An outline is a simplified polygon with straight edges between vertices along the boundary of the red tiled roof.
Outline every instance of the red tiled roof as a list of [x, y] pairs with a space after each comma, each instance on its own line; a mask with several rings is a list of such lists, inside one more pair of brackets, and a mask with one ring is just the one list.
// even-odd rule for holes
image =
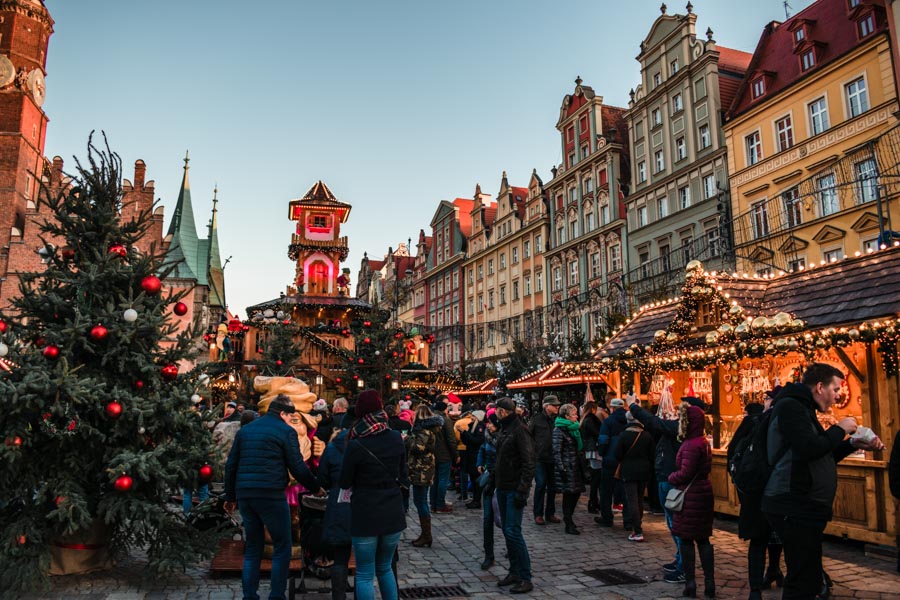
[[719, 46], [717, 48], [720, 54], [718, 64], [719, 75], [718, 79], [719, 85], [720, 105], [726, 110], [730, 107], [739, 89], [743, 79], [752, 59], [753, 55], [750, 53]]
[[615, 128], [616, 132], [614, 141], [624, 144], [627, 143], [627, 127], [625, 115], [628, 109], [612, 106], [603, 105], [601, 109], [601, 116], [603, 123], [603, 132], [604, 136], [610, 128]]
[[384, 267], [385, 261], [383, 260], [378, 260], [368, 259], [368, 263], [370, 270], [374, 271], [379, 270]]
[[[805, 77], [817, 74], [823, 67], [859, 45], [856, 19], [850, 17], [861, 13], [848, 13], [846, 0], [818, 0], [784, 22], [771, 21], [763, 30], [744, 79], [731, 107], [729, 117], [739, 115], [757, 102], [766, 100]], [[800, 56], [794, 52], [794, 33], [790, 27], [800, 22], [806, 22], [806, 39], [800, 44], [817, 44], [816, 66], [808, 71], [801, 71]], [[887, 26], [884, 11], [884, 0], [870, 0], [861, 4], [857, 11], [864, 11], [875, 7], [875, 34], [885, 30]], [[757, 75], [764, 73], [770, 74], [765, 83], [766, 89], [762, 97], [754, 100], [750, 95], [751, 83]]]
[[725, 70], [732, 71], [736, 73], [743, 74], [748, 68], [753, 57], [752, 53], [742, 51], [721, 46], [716, 46], [719, 53], [719, 60], [718, 62], [719, 70]]
[[467, 238], [471, 236], [472, 227], [471, 218], [471, 213], [475, 200], [462, 198], [457, 198], [451, 203], [459, 209], [458, 214], [460, 229], [463, 235]]
[[496, 219], [497, 209], [496, 204], [492, 204], [485, 207], [485, 222], [484, 224], [486, 228], [491, 227]]
[[520, 219], [525, 219], [526, 204], [529, 192], [528, 188], [522, 187], [510, 187], [513, 201], [513, 204]]

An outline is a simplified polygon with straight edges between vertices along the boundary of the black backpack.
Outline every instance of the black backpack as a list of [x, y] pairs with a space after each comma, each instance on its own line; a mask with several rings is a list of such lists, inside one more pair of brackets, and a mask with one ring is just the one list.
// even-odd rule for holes
[[779, 450], [772, 465], [768, 463], [767, 446], [767, 439], [772, 410], [750, 418], [754, 419], [752, 428], [749, 433], [731, 442], [735, 446], [728, 462], [729, 473], [735, 486], [742, 494], [750, 496], [760, 496], [763, 492], [774, 467], [783, 456], [787, 449], [786, 445]]

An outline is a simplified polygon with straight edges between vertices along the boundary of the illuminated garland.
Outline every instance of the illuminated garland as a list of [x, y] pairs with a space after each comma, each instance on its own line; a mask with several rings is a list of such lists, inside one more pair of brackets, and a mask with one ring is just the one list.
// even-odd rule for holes
[[341, 261], [345, 261], [349, 254], [349, 248], [346, 246], [324, 246], [297, 244], [291, 244], [288, 251], [288, 255], [291, 260], [297, 261], [300, 256], [300, 252], [304, 250], [328, 253], [338, 253]]

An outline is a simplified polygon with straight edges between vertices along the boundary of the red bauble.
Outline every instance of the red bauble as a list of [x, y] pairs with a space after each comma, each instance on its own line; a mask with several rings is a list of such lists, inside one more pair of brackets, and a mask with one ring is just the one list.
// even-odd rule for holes
[[154, 275], [148, 275], [141, 280], [141, 287], [144, 292], [150, 295], [155, 295], [159, 293], [161, 289], [161, 280]]
[[12, 447], [21, 447], [23, 443], [22, 437], [18, 436], [11, 436], [6, 438], [6, 445]]
[[172, 381], [177, 377], [178, 373], [178, 369], [177, 365], [173, 364], [168, 364], [161, 369], [161, 374], [164, 380], [168, 381]]
[[364, 364], [364, 360], [363, 358], [359, 358], [358, 361], [359, 364]]
[[283, 325], [290, 325], [291, 321], [290, 319], [287, 319], [283, 320]]
[[405, 398], [405, 400], [410, 400], [411, 398], [411, 396], [410, 395], [406, 395]]
[[184, 316], [188, 311], [188, 306], [183, 302], [178, 302], [174, 305], [173, 310], [174, 314], [178, 316]]
[[366, 327], [370, 327], [371, 325], [371, 321], [364, 321], [363, 325]]
[[242, 328], [243, 331], [245, 332], [249, 331], [250, 328], [249, 325], [243, 325]]
[[365, 344], [369, 344], [370, 342], [370, 338], [366, 337], [368, 338], [364, 338], [364, 340], [363, 340]]
[[394, 351], [392, 354], [392, 355], [394, 358], [398, 357], [398, 352]]
[[348, 329], [344, 329], [343, 328], [342, 333], [344, 336], [349, 336], [350, 332]]
[[212, 477], [213, 473], [213, 469], [208, 463], [199, 468], [198, 472], [198, 476], [201, 482], [205, 482], [209, 481]]
[[0, 320], [0, 334], [6, 333], [7, 329], [8, 329], [8, 325], [4, 320]]
[[49, 345], [44, 348], [42, 353], [44, 357], [50, 360], [54, 360], [58, 358], [60, 354], [60, 348], [54, 345]]
[[122, 404], [117, 401], [111, 401], [106, 405], [105, 410], [108, 417], [112, 419], [116, 419], [120, 417], [122, 413], [123, 409]]
[[141, 380], [136, 380], [134, 383], [134, 387], [138, 390], [144, 389], [143, 388], [145, 383]]
[[127, 475], [123, 474], [115, 480], [114, 484], [115, 490], [121, 492], [125, 492], [130, 491], [133, 486], [133, 479]]
[[68, 246], [66, 246], [61, 249], [61, 255], [64, 260], [69, 261], [75, 259], [75, 250]]
[[390, 379], [391, 377], [391, 375], [390, 374], [386, 374], [385, 377], [385, 379]]
[[108, 334], [108, 329], [102, 325], [98, 324], [91, 329], [89, 334], [92, 340], [99, 342], [103, 341], [107, 338]]
[[34, 345], [38, 348], [41, 348], [45, 346], [47, 342], [46, 343], [46, 338], [42, 337], [44, 336], [39, 336], [39, 337], [35, 339]]
[[18, 535], [17, 541], [18, 545], [23, 546], [25, 545], [27, 540], [26, 536], [23, 534], [19, 536]]
[[283, 362], [282, 360], [276, 360], [276, 365], [278, 366], [282, 366]]
[[60, 495], [55, 498], [55, 503], [58, 507], [66, 501], [66, 497]]
[[341, 379], [340, 377], [336, 377], [335, 379], [335, 383], [341, 383]]
[[119, 256], [123, 258], [127, 256], [127, 250], [125, 246], [121, 244], [113, 244], [108, 248], [108, 252]]
[[359, 378], [359, 376], [357, 375], [353, 375], [353, 379], [355, 380], [358, 380]]

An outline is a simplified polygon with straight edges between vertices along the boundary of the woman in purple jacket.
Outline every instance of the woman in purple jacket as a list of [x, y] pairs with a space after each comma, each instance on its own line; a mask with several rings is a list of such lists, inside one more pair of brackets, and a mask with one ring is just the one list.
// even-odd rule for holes
[[712, 530], [714, 497], [709, 476], [711, 468], [711, 448], [704, 434], [704, 412], [698, 407], [682, 403], [680, 410], [680, 424], [678, 438], [682, 443], [676, 457], [676, 469], [668, 478], [669, 483], [679, 489], [686, 489], [682, 511], [673, 513], [672, 533], [680, 537], [685, 584], [683, 597], [696, 597], [695, 565], [696, 561], [695, 544], [701, 561], [705, 580], [704, 597], [715, 598], [714, 565], [714, 550], [709, 540]]

